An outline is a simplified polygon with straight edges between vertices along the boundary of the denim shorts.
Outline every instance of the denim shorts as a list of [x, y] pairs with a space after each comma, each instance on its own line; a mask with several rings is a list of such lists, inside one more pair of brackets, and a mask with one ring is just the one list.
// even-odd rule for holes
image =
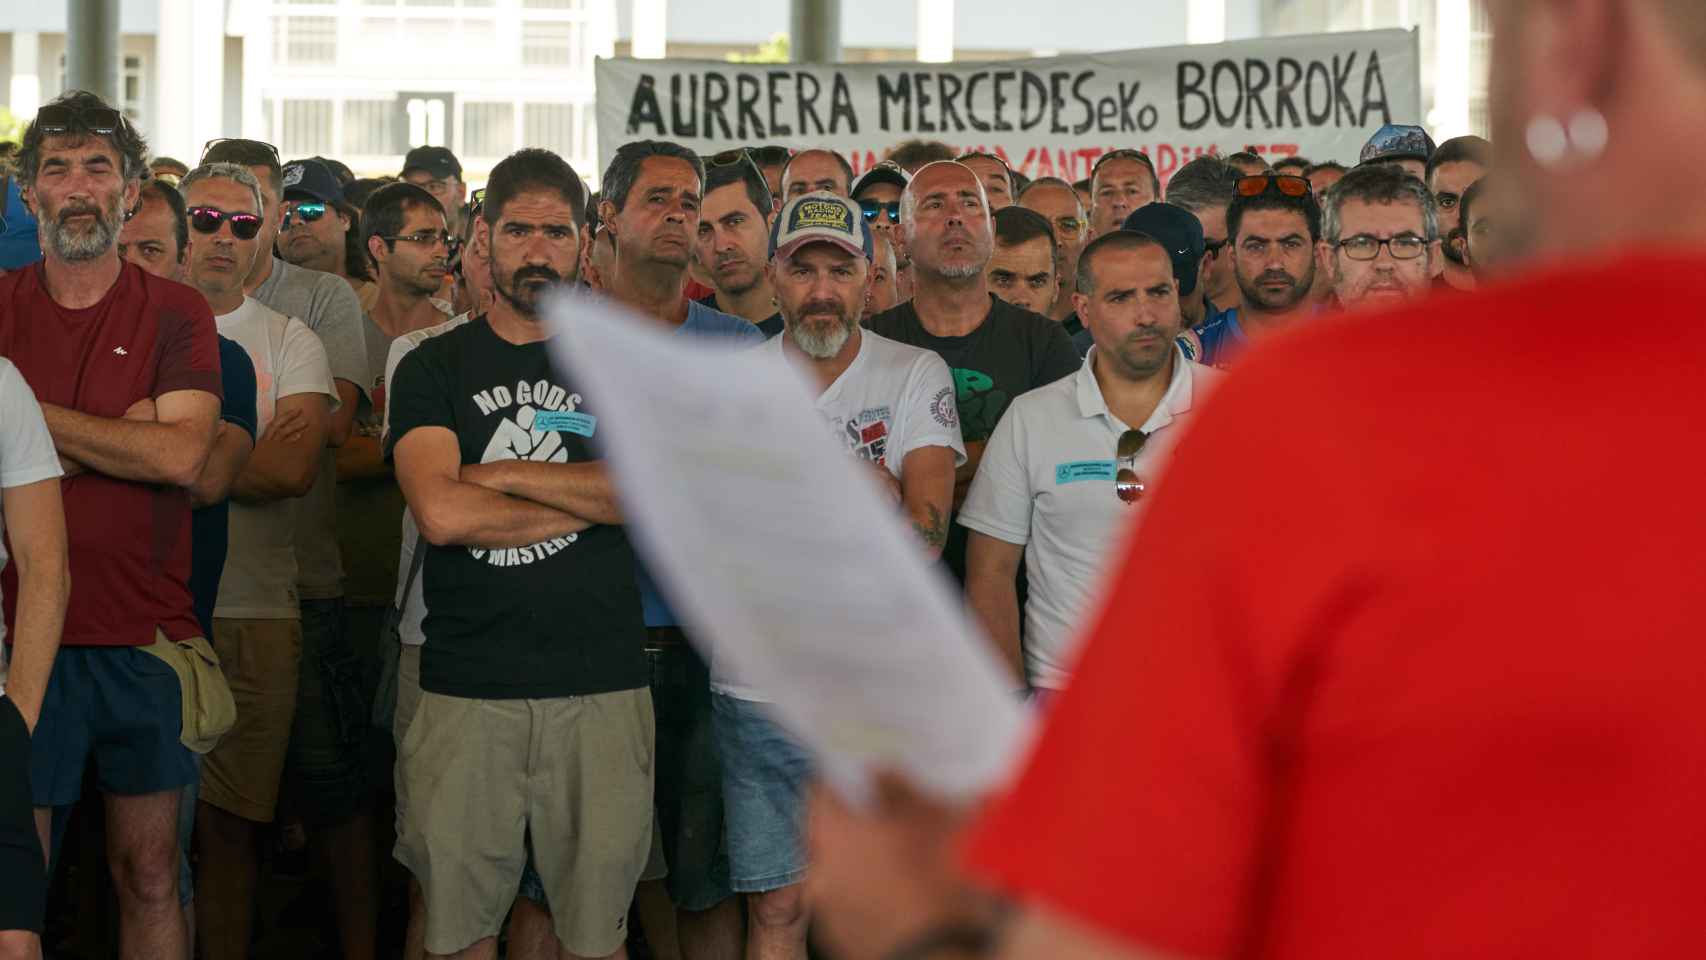
[[363, 683], [363, 668], [344, 629], [343, 598], [300, 600], [302, 645], [297, 702], [286, 759], [284, 794], [290, 806], [309, 826], [326, 826], [344, 822], [368, 807], [373, 787], [368, 753], [372, 707]]
[[813, 772], [808, 754], [783, 732], [769, 717], [766, 705], [713, 693], [713, 729], [723, 765], [723, 779], [732, 889], [744, 893], [767, 892], [802, 881], [806, 866], [802, 834], [805, 788]]

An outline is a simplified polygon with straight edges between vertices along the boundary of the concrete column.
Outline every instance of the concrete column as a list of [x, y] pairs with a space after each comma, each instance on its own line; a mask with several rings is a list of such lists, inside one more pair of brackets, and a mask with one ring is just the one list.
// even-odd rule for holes
[[1471, 0], [1438, 0], [1436, 9], [1434, 83], [1434, 103], [1428, 118], [1428, 126], [1438, 141], [1470, 133], [1469, 100], [1470, 96]]
[[635, 58], [650, 59], [661, 59], [666, 55], [667, 32], [667, 0], [633, 0], [632, 13], [632, 54]]
[[954, 28], [954, 0], [917, 0], [917, 59], [923, 62], [952, 62], [955, 47]]
[[790, 58], [794, 63], [832, 63], [841, 60], [840, 23], [840, 0], [791, 0]]
[[119, 79], [121, 62], [119, 0], [69, 0], [67, 11], [67, 62], [66, 81], [68, 90], [82, 89], [96, 93], [109, 103], [117, 104], [120, 92]]
[[151, 132], [154, 153], [174, 156], [193, 163], [205, 141], [224, 135], [225, 21], [222, 0], [160, 0], [155, 71], [159, 109], [155, 127]]
[[28, 119], [33, 116], [41, 104], [40, 34], [36, 32], [16, 31], [11, 34], [10, 47], [9, 109], [15, 116]]
[[1225, 42], [1227, 35], [1227, 0], [1188, 0], [1187, 9], [1187, 42], [1194, 44], [1208, 44]]

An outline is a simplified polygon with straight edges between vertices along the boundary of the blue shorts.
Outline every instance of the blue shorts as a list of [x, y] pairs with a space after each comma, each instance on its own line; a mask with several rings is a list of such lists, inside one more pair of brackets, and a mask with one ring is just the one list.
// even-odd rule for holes
[[722, 762], [731, 887], [741, 893], [767, 892], [802, 881], [806, 866], [802, 834], [805, 788], [813, 772], [808, 754], [793, 741], [767, 715], [768, 706], [713, 693], [713, 730]]
[[106, 794], [139, 795], [178, 790], [198, 779], [193, 754], [180, 743], [182, 718], [181, 695], [177, 674], [159, 658], [135, 647], [61, 647], [43, 701], [40, 720], [32, 740], [31, 777], [35, 806], [70, 806], [80, 798], [86, 761], [93, 754], [99, 789]]

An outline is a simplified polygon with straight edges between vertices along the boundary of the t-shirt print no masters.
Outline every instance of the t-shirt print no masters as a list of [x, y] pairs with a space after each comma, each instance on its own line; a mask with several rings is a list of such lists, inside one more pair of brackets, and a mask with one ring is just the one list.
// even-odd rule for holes
[[[427, 641], [422, 664], [422, 689], [449, 695], [492, 698], [569, 696], [636, 688], [646, 683], [641, 612], [630, 545], [621, 526], [595, 525], [580, 532], [533, 543], [501, 546], [437, 545], [430, 547], [422, 575], [428, 614], [423, 626]], [[456, 435], [463, 465], [515, 460], [560, 464], [594, 461], [598, 419], [583, 397], [549, 362], [546, 343], [512, 344], [499, 337], [482, 318], [423, 342], [400, 362], [390, 390], [386, 456], [415, 428], [444, 427]]]

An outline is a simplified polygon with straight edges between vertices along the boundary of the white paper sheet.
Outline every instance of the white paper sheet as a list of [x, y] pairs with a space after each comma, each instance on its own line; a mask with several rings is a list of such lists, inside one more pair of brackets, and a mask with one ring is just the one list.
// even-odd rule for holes
[[566, 368], [599, 414], [598, 440], [609, 459], [632, 537], [694, 639], [709, 657], [725, 658], [774, 699], [774, 716], [815, 755], [821, 773], [849, 798], [860, 799], [867, 771], [879, 766], [901, 770], [922, 787], [951, 798], [967, 798], [996, 785], [1022, 750], [1027, 716], [989, 646], [968, 620], [944, 572], [927, 561], [916, 537], [868, 476], [834, 441], [812, 402], [816, 391], [803, 374], [756, 352], [671, 335], [654, 323], [590, 294], [560, 296], [548, 309], [554, 362]]

